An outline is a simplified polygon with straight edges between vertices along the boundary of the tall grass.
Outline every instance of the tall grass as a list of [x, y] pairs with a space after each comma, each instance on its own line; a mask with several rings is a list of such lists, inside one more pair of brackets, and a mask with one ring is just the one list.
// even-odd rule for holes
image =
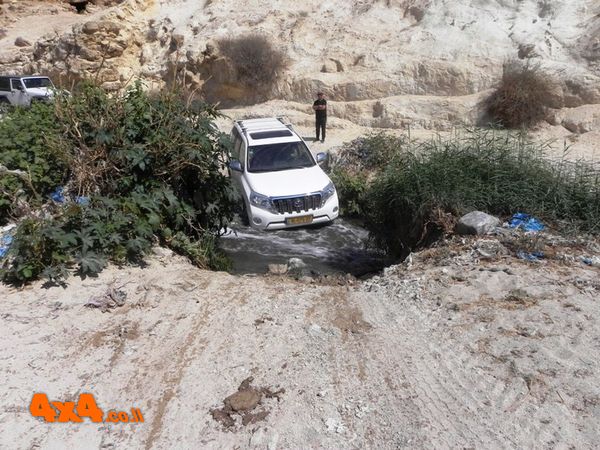
[[569, 227], [600, 234], [600, 169], [590, 163], [548, 159], [546, 152], [548, 145], [533, 143], [525, 135], [491, 130], [477, 130], [458, 135], [448, 139], [439, 138], [420, 143], [409, 142], [398, 150], [373, 176], [358, 202], [367, 227], [378, 244], [392, 254], [398, 256], [429, 242], [448, 229], [453, 218], [475, 209], [506, 217], [518, 211], [524, 211], [565, 228]]

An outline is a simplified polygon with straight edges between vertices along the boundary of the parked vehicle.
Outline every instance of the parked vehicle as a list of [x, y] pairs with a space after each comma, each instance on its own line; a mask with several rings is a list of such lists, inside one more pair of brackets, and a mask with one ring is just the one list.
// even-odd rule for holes
[[15, 106], [29, 107], [33, 101], [51, 101], [57, 91], [50, 78], [42, 76], [0, 76], [0, 104], [9, 104]]
[[250, 225], [255, 228], [266, 230], [272, 230], [331, 222], [339, 216], [339, 204], [336, 190], [332, 182], [319, 165], [326, 157], [325, 153], [318, 153], [315, 159], [305, 142], [295, 130], [281, 118], [262, 118], [255, 119], [235, 121], [232, 131], [233, 147], [229, 162], [230, 174], [243, 199], [246, 214]]

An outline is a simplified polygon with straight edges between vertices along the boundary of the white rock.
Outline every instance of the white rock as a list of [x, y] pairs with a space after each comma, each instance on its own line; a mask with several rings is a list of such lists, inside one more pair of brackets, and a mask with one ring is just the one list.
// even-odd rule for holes
[[458, 234], [474, 234], [478, 235], [487, 234], [494, 230], [494, 229], [501, 224], [499, 219], [486, 213], [479, 211], [473, 211], [460, 218], [455, 228], [455, 232]]

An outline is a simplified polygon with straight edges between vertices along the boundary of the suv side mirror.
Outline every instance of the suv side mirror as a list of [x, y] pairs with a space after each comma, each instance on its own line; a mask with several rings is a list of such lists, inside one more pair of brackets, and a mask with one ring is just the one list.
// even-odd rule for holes
[[237, 171], [239, 172], [243, 172], [242, 166], [239, 160], [231, 160], [228, 165], [231, 170]]
[[327, 154], [323, 152], [321, 152], [316, 155], [316, 159], [317, 163], [320, 163], [326, 160], [327, 158]]

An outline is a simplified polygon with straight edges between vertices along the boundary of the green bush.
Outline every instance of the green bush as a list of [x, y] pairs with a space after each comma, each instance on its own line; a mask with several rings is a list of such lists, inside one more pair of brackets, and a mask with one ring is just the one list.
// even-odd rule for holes
[[547, 109], [554, 90], [551, 78], [537, 65], [529, 63], [525, 64], [512, 61], [505, 64], [501, 81], [499, 86], [487, 100], [487, 112], [494, 121], [508, 128], [530, 127], [545, 119]]
[[334, 168], [329, 175], [336, 188], [338, 195], [340, 207], [340, 214], [345, 216], [356, 217], [360, 215], [362, 211], [361, 206], [364, 194], [367, 188], [368, 183], [366, 174], [342, 169], [343, 168]]
[[341, 214], [348, 216], [358, 216], [362, 213], [361, 204], [370, 180], [379, 172], [398, 154], [407, 146], [407, 138], [403, 136], [395, 136], [381, 132], [360, 137], [342, 147], [336, 157], [331, 160], [332, 169], [330, 175], [338, 192]]
[[53, 144], [58, 138], [59, 125], [55, 117], [53, 106], [48, 104], [37, 102], [30, 108], [16, 108], [10, 111], [0, 122], [0, 164], [10, 170], [20, 170], [24, 172], [22, 176], [11, 174], [0, 175], [0, 225], [6, 224], [10, 219], [17, 215], [16, 206], [20, 202], [26, 203], [33, 207], [39, 207], [54, 188], [64, 182], [66, 178], [69, 161], [68, 155], [61, 147]]
[[225, 174], [223, 157], [228, 141], [217, 129], [213, 121], [218, 115], [211, 106], [197, 104], [190, 109], [177, 93], [148, 94], [137, 84], [125, 92], [111, 96], [98, 87], [87, 85], [77, 94], [57, 101], [52, 112], [57, 128], [56, 137], [47, 142], [46, 151], [40, 153], [40, 165], [61, 149], [69, 162], [67, 176], [48, 182], [49, 189], [65, 181], [65, 204], [47, 203], [45, 218], [28, 218], [20, 224], [8, 257], [4, 260], [0, 274], [6, 282], [23, 282], [42, 276], [53, 281], [61, 281], [72, 269], [84, 276], [96, 274], [110, 260], [119, 263], [141, 260], [155, 242], [160, 242], [189, 257], [198, 266], [222, 269], [228, 264], [216, 246], [216, 236], [232, 217], [235, 202], [228, 178]]
[[360, 137], [352, 141], [341, 148], [338, 155], [332, 162], [332, 166], [355, 172], [367, 173], [380, 170], [408, 145], [408, 139], [405, 135], [397, 136], [392, 135], [382, 132], [377, 132]]
[[445, 140], [435, 139], [421, 143], [411, 143], [395, 155], [375, 173], [360, 196], [359, 209], [375, 242], [394, 256], [401, 256], [415, 248], [429, 243], [450, 229], [454, 218], [475, 209], [503, 216], [522, 211], [539, 216], [542, 220], [561, 222], [563, 227], [571, 227], [594, 233], [600, 233], [600, 171], [592, 165], [565, 161], [554, 162], [545, 157], [545, 144], [533, 144], [522, 134], [479, 130]]

